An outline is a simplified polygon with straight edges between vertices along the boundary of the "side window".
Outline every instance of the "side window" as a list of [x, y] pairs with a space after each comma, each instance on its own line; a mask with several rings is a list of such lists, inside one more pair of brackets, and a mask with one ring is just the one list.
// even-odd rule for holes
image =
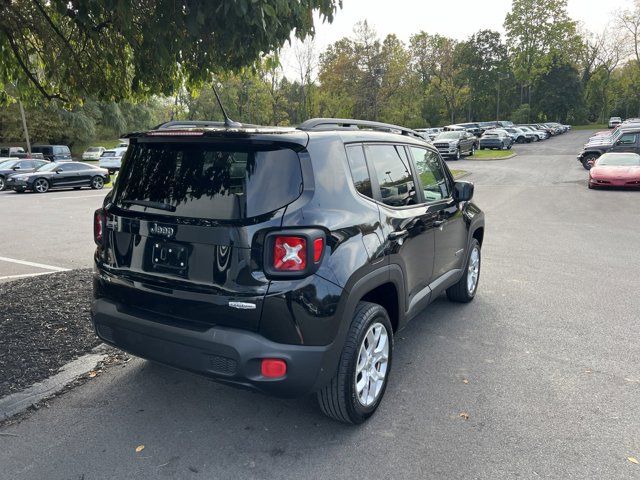
[[370, 176], [368, 171], [362, 145], [353, 145], [346, 147], [347, 156], [354, 186], [358, 192], [367, 197], [373, 198]]
[[30, 169], [34, 167], [34, 162], [32, 161], [24, 161], [20, 162], [20, 168], [23, 169]]
[[424, 192], [425, 200], [429, 202], [437, 201], [449, 197], [450, 193], [447, 178], [437, 153], [418, 147], [409, 147], [415, 162], [416, 167], [422, 186]]
[[387, 205], [396, 207], [414, 205], [417, 203], [415, 184], [405, 152], [403, 147], [388, 145], [366, 145], [365, 150], [367, 159], [375, 172], [375, 175], [378, 181], [382, 202]]
[[623, 134], [620, 139], [618, 143], [625, 145], [632, 145], [636, 143], [636, 136], [637, 135], [628, 133], [629, 134]]

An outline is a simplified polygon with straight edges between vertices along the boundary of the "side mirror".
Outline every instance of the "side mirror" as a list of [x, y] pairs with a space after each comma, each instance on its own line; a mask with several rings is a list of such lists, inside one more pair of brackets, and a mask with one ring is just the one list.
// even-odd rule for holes
[[57, 168], [53, 171], [58, 174], [61, 172], [62, 172], [62, 168], [60, 167]]
[[20, 169], [20, 168], [19, 166], [15, 166], [11, 168], [13, 169], [11, 170], [15, 171]]
[[472, 182], [464, 181], [458, 181], [454, 183], [453, 192], [453, 197], [456, 202], [462, 202], [469, 201], [472, 199], [474, 192], [474, 185]]

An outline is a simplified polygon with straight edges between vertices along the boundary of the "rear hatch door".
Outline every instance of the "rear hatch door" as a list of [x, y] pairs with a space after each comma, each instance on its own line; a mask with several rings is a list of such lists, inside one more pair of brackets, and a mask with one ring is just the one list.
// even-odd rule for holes
[[302, 189], [302, 176], [299, 158], [295, 150], [302, 147], [271, 142], [256, 143], [247, 141], [220, 142], [149, 139], [132, 141], [107, 210], [106, 246], [101, 257], [105, 293], [126, 308], [135, 308], [153, 312], [161, 319], [171, 318], [205, 328], [215, 325], [257, 330], [263, 300], [269, 285], [261, 266], [261, 243], [253, 237], [269, 228], [279, 228], [286, 206], [300, 196]]

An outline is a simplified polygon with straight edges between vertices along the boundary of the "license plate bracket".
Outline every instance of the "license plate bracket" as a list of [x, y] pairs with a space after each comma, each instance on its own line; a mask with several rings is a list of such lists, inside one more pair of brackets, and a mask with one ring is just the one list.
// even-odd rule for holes
[[171, 273], [182, 276], [186, 276], [188, 272], [188, 263], [190, 250], [188, 246], [162, 240], [156, 239], [152, 241], [151, 257], [150, 260], [151, 268], [155, 271], [165, 273]]

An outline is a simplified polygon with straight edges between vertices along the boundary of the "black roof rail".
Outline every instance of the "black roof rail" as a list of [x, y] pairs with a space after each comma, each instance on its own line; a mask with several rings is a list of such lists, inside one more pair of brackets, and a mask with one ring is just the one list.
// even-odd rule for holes
[[340, 129], [351, 130], [361, 128], [365, 128], [393, 133], [397, 133], [402, 135], [411, 136], [424, 140], [422, 136], [414, 130], [401, 126], [374, 121], [339, 118], [314, 118], [305, 121], [297, 127], [299, 130], [308, 131], [319, 131], [342, 130]]

